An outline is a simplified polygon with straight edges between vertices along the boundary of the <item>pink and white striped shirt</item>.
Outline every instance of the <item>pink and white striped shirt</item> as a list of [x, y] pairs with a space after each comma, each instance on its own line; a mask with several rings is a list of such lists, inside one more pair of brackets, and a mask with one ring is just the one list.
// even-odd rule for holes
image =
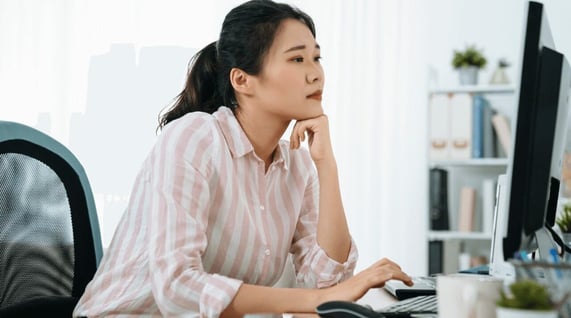
[[136, 179], [128, 206], [118, 226], [113, 239], [95, 275], [75, 309], [74, 316], [142, 316], [217, 317], [230, 303], [242, 282], [270, 286], [278, 280], [290, 252], [293, 256], [298, 285], [306, 287], [325, 287], [335, 284], [352, 276], [357, 258], [357, 251], [353, 241], [348, 260], [342, 264], [330, 259], [316, 242], [319, 185], [316, 172], [307, 149], [290, 150], [288, 141], [281, 141], [269, 169], [265, 172], [264, 161], [257, 157], [252, 146], [230, 109], [222, 107], [213, 114], [194, 112], [166, 125]]

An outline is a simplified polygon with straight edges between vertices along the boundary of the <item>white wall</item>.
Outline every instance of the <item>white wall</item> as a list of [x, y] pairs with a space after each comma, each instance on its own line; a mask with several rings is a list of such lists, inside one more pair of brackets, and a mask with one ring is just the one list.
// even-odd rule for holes
[[[453, 50], [462, 49], [468, 44], [474, 44], [478, 47], [483, 49], [489, 63], [480, 75], [480, 84], [486, 84], [490, 78], [499, 58], [505, 57], [512, 65], [508, 70], [509, 77], [514, 81], [519, 77], [518, 70], [524, 27], [523, 16], [527, 2], [520, 0], [508, 0], [496, 1], [492, 0], [472, 1], [435, 0], [427, 8], [427, 41], [426, 54], [429, 67], [437, 72], [437, 81], [440, 86], [451, 86], [457, 84], [457, 74], [453, 70], [451, 64]], [[571, 11], [571, 1], [546, 0], [540, 2], [544, 4], [556, 47], [570, 59], [571, 55], [571, 20], [568, 15]]]

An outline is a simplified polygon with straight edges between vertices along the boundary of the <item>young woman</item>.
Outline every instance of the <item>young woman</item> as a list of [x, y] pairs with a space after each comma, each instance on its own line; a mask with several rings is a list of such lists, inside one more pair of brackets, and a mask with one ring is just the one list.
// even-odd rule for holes
[[[325, 82], [313, 22], [308, 15], [288, 5], [262, 0], [252, 0], [232, 9], [224, 20], [219, 40], [202, 49], [193, 59], [186, 86], [173, 105], [160, 119], [162, 132], [136, 179], [129, 204], [98, 270], [73, 313], [77, 316], [139, 315], [144, 316], [237, 316], [248, 313], [312, 312], [320, 303], [331, 300], [358, 300], [369, 288], [381, 286], [389, 279], [399, 279], [410, 285], [412, 280], [393, 262], [385, 258], [353, 277], [353, 272], [357, 259], [357, 251], [349, 233], [340, 195], [337, 168], [330, 140], [328, 121], [320, 103]], [[290, 253], [293, 259], [299, 288], [271, 288], [280, 277]], [[289, 142], [280, 140], [291, 121], [296, 121]], [[299, 147], [307, 138], [309, 151]]]

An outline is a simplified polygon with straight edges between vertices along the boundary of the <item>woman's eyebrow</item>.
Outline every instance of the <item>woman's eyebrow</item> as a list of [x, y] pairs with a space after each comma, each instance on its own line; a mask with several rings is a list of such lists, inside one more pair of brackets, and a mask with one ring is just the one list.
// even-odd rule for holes
[[[299, 45], [290, 48], [283, 52], [286, 53], [297, 50], [301, 50], [306, 49], [306, 45]], [[320, 48], [319, 44], [316, 44], [315, 47], [316, 49], [320, 49]]]

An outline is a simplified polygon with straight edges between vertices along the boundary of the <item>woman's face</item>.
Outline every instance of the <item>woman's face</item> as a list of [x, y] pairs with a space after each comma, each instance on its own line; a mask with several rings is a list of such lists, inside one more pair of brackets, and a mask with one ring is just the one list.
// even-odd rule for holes
[[323, 114], [321, 96], [324, 85], [324, 75], [320, 60], [320, 49], [308, 27], [300, 21], [289, 19], [283, 21], [275, 36], [274, 40], [264, 60], [261, 73], [254, 77], [256, 84], [255, 98], [259, 107], [265, 111], [279, 116], [286, 120], [301, 120], [316, 117]]

